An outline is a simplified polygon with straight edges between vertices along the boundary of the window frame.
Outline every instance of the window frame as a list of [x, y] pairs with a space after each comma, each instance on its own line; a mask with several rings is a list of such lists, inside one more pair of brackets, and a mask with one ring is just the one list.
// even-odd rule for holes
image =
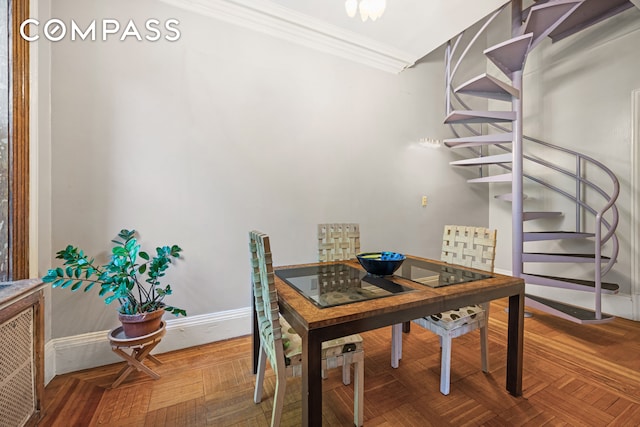
[[29, 81], [29, 66], [30, 62], [29, 43], [20, 36], [20, 24], [29, 17], [29, 0], [10, 0], [9, 7], [10, 30], [9, 35], [9, 129], [9, 205], [8, 218], [9, 228], [8, 232], [9, 236], [8, 248], [9, 252], [9, 280], [18, 280], [28, 278], [29, 274], [29, 133], [30, 126], [29, 107], [30, 88]]

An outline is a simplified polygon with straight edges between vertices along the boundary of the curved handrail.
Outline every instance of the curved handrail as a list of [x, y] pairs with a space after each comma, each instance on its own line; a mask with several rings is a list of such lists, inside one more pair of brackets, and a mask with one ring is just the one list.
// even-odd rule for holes
[[[595, 160], [583, 155], [577, 156], [596, 165], [602, 165], [601, 169], [611, 177], [614, 188], [611, 195], [607, 194], [604, 190], [594, 183], [581, 177], [577, 176], [572, 172], [540, 159], [525, 155], [525, 159], [546, 167], [573, 178], [585, 185], [591, 188], [604, 198], [608, 202], [598, 211], [594, 208], [570, 193], [539, 178], [525, 173], [523, 176], [530, 180], [551, 190], [569, 199], [594, 216], [596, 221], [595, 230], [596, 234], [601, 233], [600, 228], [603, 224], [607, 231], [605, 237], [599, 236], [595, 236], [595, 242], [601, 242], [596, 247], [596, 251], [611, 239], [612, 247], [610, 259], [605, 265], [601, 267], [601, 274], [603, 275], [609, 272], [615, 263], [619, 252], [619, 242], [615, 232], [619, 223], [619, 214], [617, 206], [615, 204], [619, 195], [620, 186], [617, 177], [612, 173], [610, 169]], [[610, 223], [602, 217], [610, 208], [612, 212], [612, 222]], [[561, 147], [541, 141], [546, 146], [563, 151]], [[507, 152], [512, 152], [509, 148], [499, 144], [493, 145]], [[509, 166], [505, 164], [497, 164], [505, 170], [512, 170]], [[525, 139], [533, 140], [534, 139], [524, 136]], [[596, 259], [599, 259], [599, 254], [597, 254]]]

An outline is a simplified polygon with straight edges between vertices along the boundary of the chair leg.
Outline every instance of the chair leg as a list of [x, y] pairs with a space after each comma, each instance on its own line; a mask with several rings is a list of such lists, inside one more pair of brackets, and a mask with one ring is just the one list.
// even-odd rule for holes
[[266, 366], [266, 353], [264, 349], [260, 346], [258, 363], [256, 375], [256, 380], [254, 392], [254, 403], [260, 403], [261, 401], [263, 389], [263, 385]]
[[347, 363], [346, 359], [343, 358], [342, 373], [342, 380], [344, 385], [350, 385], [351, 381], [351, 373], [350, 369], [351, 363]]
[[482, 371], [488, 374], [489, 370], [489, 366], [488, 343], [488, 339], [487, 335], [488, 335], [486, 327], [482, 326], [480, 329], [480, 335], [481, 353]]
[[392, 327], [392, 336], [391, 343], [392, 341], [391, 356], [391, 364], [392, 368], [399, 368], [399, 361], [402, 357], [402, 324], [393, 324]]
[[443, 395], [448, 395], [450, 391], [450, 380], [451, 358], [451, 351], [452, 339], [450, 334], [448, 333], [441, 337], [442, 350], [441, 355], [441, 373], [440, 390]]
[[286, 372], [278, 372], [277, 376], [272, 413], [271, 427], [279, 427], [280, 425], [281, 417], [284, 404], [284, 400], [286, 389]]
[[355, 363], [354, 376], [354, 422], [355, 426], [359, 427], [363, 426], [364, 420], [364, 415], [363, 411], [364, 405], [364, 356], [363, 358]]

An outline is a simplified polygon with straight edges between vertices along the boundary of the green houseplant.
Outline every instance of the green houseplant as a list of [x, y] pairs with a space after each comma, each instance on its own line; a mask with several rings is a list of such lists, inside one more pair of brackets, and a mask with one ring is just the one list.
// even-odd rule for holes
[[99, 296], [104, 298], [106, 305], [116, 301], [120, 304], [118, 311], [126, 337], [142, 336], [144, 332], [135, 332], [136, 327], [128, 327], [128, 321], [140, 322], [148, 318], [153, 318], [152, 332], [159, 328], [164, 312], [170, 312], [177, 316], [186, 316], [186, 310], [164, 304], [164, 298], [173, 293], [171, 285], [161, 286], [161, 279], [174, 260], [180, 258], [181, 249], [178, 245], [156, 247], [156, 255], [152, 257], [142, 249], [136, 238], [136, 231], [124, 229], [118, 233], [118, 238], [112, 240], [113, 246], [109, 262], [103, 265], [98, 265], [93, 257], [89, 257], [78, 247], [71, 245], [56, 253], [56, 258], [64, 261], [64, 267], [50, 269], [42, 279], [46, 283], [51, 283], [53, 288], [70, 288], [72, 292], [82, 288], [86, 293], [96, 285], [100, 287]]

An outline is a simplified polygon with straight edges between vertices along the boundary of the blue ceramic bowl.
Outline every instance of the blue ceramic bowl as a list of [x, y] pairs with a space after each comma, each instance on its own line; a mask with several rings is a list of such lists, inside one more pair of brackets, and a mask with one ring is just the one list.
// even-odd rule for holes
[[400, 266], [406, 258], [405, 255], [394, 252], [384, 251], [382, 252], [369, 252], [357, 254], [356, 256], [359, 262], [366, 271], [371, 275], [380, 276], [392, 275]]

